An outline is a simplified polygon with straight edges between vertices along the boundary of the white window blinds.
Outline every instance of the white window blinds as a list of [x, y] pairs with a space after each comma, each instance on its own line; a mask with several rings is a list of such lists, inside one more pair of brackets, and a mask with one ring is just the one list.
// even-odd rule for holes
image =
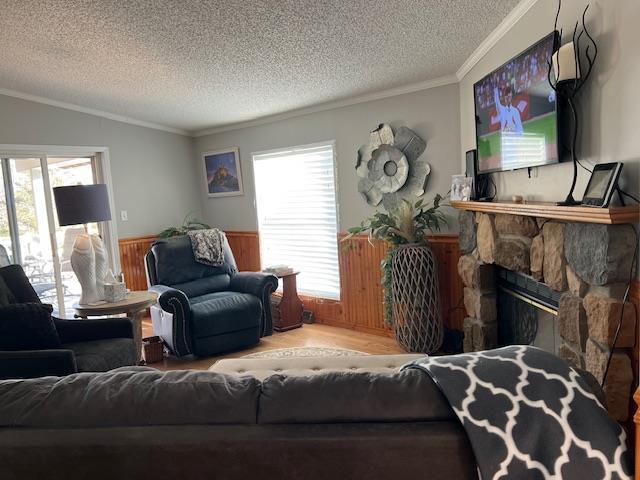
[[284, 150], [254, 154], [253, 159], [257, 209], [260, 238], [262, 265], [266, 267], [285, 264], [301, 272], [297, 279], [299, 292], [309, 295], [339, 299], [340, 293], [337, 235], [337, 215], [334, 158], [334, 144], [322, 144], [291, 148]]

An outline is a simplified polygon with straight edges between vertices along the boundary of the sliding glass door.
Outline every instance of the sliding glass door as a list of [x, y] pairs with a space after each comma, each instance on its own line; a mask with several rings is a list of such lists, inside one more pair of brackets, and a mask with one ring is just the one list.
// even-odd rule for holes
[[[72, 312], [72, 306], [80, 297], [80, 286], [70, 266], [70, 257], [76, 235], [84, 231], [84, 226], [59, 227], [53, 201], [52, 187], [95, 183], [97, 178], [95, 158], [90, 156], [76, 157], [51, 156], [33, 157], [8, 157], [0, 157], [2, 168], [2, 190], [0, 194], [0, 258], [0, 266], [11, 263], [21, 264], [42, 302], [51, 303], [61, 316]], [[98, 224], [88, 225], [90, 233], [101, 233]]]
[[1, 246], [10, 252], [11, 263], [21, 264], [34, 288], [43, 301], [58, 306], [59, 300], [57, 292], [49, 224], [45, 196], [45, 189], [40, 158], [2, 158], [6, 193], [7, 217], [10, 218], [9, 231], [10, 243], [3, 237]]

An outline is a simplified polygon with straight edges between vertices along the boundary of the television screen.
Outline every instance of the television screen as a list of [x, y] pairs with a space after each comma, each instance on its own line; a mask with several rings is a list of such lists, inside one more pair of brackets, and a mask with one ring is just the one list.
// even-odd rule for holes
[[548, 82], [548, 61], [553, 53], [557, 34], [552, 33], [478, 82], [474, 86], [474, 95], [476, 118], [476, 133], [479, 173], [509, 170], [551, 164], [559, 161], [557, 104], [555, 92]]

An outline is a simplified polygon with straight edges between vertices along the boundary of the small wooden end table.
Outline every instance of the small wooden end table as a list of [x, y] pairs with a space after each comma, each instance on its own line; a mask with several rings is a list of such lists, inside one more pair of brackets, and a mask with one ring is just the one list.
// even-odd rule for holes
[[73, 305], [77, 318], [85, 318], [97, 316], [106, 317], [124, 314], [133, 321], [133, 328], [134, 340], [140, 361], [142, 349], [142, 313], [157, 301], [157, 294], [146, 291], [133, 291], [128, 293], [125, 299], [117, 302], [109, 303], [106, 302], [94, 305], [82, 305], [77, 303]]
[[274, 274], [283, 280], [283, 290], [279, 308], [280, 316], [274, 323], [274, 330], [281, 332], [301, 327], [303, 324], [302, 318], [303, 306], [302, 302], [297, 293], [297, 286], [296, 277], [300, 272], [296, 271], [285, 274]]

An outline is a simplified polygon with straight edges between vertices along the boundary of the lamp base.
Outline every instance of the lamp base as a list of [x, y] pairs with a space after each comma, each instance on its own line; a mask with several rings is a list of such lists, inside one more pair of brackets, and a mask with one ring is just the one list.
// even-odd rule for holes
[[95, 254], [91, 240], [91, 237], [87, 234], [78, 234], [75, 239], [72, 254], [71, 252], [70, 261], [72, 268], [81, 287], [81, 294], [79, 302], [82, 305], [93, 303], [100, 300], [96, 286]]

